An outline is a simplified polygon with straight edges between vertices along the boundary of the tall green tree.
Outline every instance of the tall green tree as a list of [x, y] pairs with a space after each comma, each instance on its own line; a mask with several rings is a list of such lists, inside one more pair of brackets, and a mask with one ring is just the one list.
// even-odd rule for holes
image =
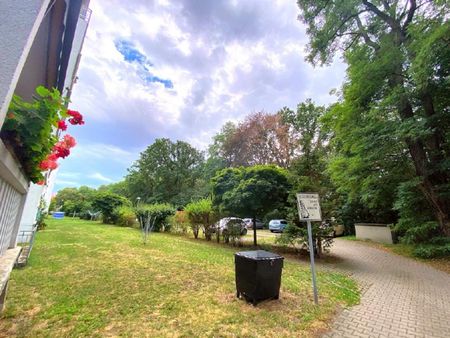
[[182, 141], [171, 142], [173, 141], [164, 138], [158, 139], [144, 151], [140, 154], [140, 158], [133, 164], [126, 179], [128, 183], [131, 197], [135, 201], [139, 196], [142, 201], [150, 203], [160, 202], [169, 203], [178, 206], [183, 206], [191, 200], [204, 196], [198, 196], [198, 191], [204, 191], [198, 186], [204, 161], [203, 154], [187, 143]]
[[92, 203], [94, 196], [96, 192], [95, 189], [86, 186], [82, 186], [78, 188], [65, 188], [58, 191], [56, 196], [54, 200], [55, 206], [68, 214], [77, 214], [85, 212], [92, 208]]
[[121, 181], [112, 183], [106, 185], [102, 185], [96, 189], [100, 192], [109, 192], [123, 196], [128, 198], [130, 197], [130, 193], [128, 183], [125, 179]]
[[208, 158], [213, 160], [214, 163], [220, 163], [223, 167], [227, 167], [231, 166], [234, 160], [233, 154], [230, 148], [230, 141], [235, 133], [237, 128], [237, 127], [234, 123], [229, 121], [224, 124], [219, 132], [213, 138], [213, 143], [209, 146], [208, 151]]
[[[340, 156], [346, 157], [349, 152], [353, 163], [340, 165], [349, 166], [350, 170], [359, 170], [359, 163], [367, 171], [375, 171], [374, 181], [363, 184], [375, 184], [379, 180], [397, 175], [398, 161], [390, 161], [386, 169], [384, 159], [391, 156], [399, 156], [408, 160], [403, 169], [408, 177], [411, 167], [413, 177], [418, 183], [418, 188], [427, 202], [439, 226], [441, 233], [450, 236], [450, 146], [449, 82], [450, 51], [448, 47], [450, 32], [448, 1], [390, 0], [351, 0], [347, 1], [325, 0], [297, 0], [301, 11], [300, 19], [308, 26], [307, 32], [310, 38], [308, 60], [314, 64], [329, 63], [338, 50], [342, 50], [348, 65], [348, 80], [343, 89], [343, 103], [334, 117], [342, 130], [345, 122], [360, 124], [361, 119], [385, 129], [383, 133], [369, 125], [364, 133], [352, 129], [345, 131], [351, 134], [353, 139], [358, 141], [358, 136], [368, 142], [358, 142], [354, 147], [345, 139], [341, 140]], [[376, 147], [377, 141], [383, 144], [392, 144], [394, 149], [386, 154], [371, 151]], [[375, 131], [375, 136], [367, 133]], [[355, 150], [360, 156], [354, 156]], [[368, 149], [354, 149], [360, 147]], [[369, 156], [362, 156], [364, 152]]]
[[278, 113], [298, 144], [296, 145], [297, 153], [289, 168], [292, 178], [293, 188], [290, 194], [289, 201], [288, 216], [290, 224], [299, 222], [296, 204], [296, 193], [301, 192], [317, 192], [321, 197], [322, 214], [326, 218], [337, 217], [340, 206], [339, 201], [340, 195], [336, 192], [336, 188], [332, 183], [330, 176], [327, 170], [327, 165], [331, 155], [332, 149], [329, 144], [330, 134], [330, 129], [324, 126], [323, 119], [329, 109], [324, 106], [317, 105], [310, 99], [298, 104], [295, 110], [290, 109], [285, 107]]
[[263, 216], [272, 210], [284, 207], [286, 203], [289, 191], [291, 187], [286, 170], [273, 165], [258, 165], [251, 167], [228, 168], [221, 171], [212, 181], [213, 191], [212, 189], [213, 204], [221, 214], [227, 214], [233, 216], [247, 217], [249, 216], [253, 217], [254, 245], [257, 246], [255, 219]]
[[184, 209], [188, 218], [195, 237], [197, 240], [200, 228], [203, 227], [204, 232], [206, 240], [211, 240], [212, 234], [210, 227], [215, 220], [214, 217], [214, 213], [211, 199], [207, 198], [192, 202], [189, 202]]

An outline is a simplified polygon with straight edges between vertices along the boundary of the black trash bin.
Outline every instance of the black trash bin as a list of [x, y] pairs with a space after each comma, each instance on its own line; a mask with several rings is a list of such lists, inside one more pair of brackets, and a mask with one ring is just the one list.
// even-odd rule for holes
[[238, 299], [241, 296], [254, 305], [261, 301], [269, 299], [278, 299], [281, 281], [281, 276], [284, 257], [273, 253], [261, 250], [249, 251], [239, 252], [235, 254], [235, 272], [237, 295]]

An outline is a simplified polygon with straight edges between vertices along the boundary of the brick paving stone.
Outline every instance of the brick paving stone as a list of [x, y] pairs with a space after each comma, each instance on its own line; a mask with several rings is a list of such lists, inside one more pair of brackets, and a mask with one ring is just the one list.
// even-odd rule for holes
[[361, 299], [360, 304], [341, 312], [332, 323], [330, 331], [324, 334], [324, 337], [355, 337], [359, 336], [368, 337], [450, 337], [450, 275], [414, 260], [396, 255], [361, 243], [337, 239], [331, 251], [338, 261], [334, 265], [320, 263], [318, 269], [334, 269], [350, 275], [359, 283], [361, 291]]

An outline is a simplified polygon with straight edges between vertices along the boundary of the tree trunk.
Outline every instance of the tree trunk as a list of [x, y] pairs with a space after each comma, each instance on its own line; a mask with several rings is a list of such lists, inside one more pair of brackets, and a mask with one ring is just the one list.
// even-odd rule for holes
[[[431, 208], [439, 225], [440, 231], [443, 235], [450, 237], [450, 201], [439, 193], [439, 186], [447, 181], [446, 174], [442, 173], [432, 173], [431, 169], [438, 168], [441, 164], [435, 156], [428, 156], [424, 143], [418, 138], [413, 139], [409, 137], [405, 139], [407, 145], [414, 165], [416, 174], [421, 180], [420, 188]], [[398, 108], [400, 117], [404, 121], [410, 118], [414, 117], [413, 109], [405, 94], [399, 101]]]
[[[420, 188], [425, 198], [429, 204], [438, 223], [441, 234], [450, 237], [450, 198], [444, 196], [439, 191], [441, 186], [450, 184], [450, 174], [439, 169], [444, 161], [443, 140], [439, 126], [432, 125], [433, 132], [425, 141], [426, 143], [419, 138], [406, 138], [406, 142], [415, 168], [416, 174], [421, 180]], [[414, 111], [405, 86], [404, 80], [406, 76], [401, 59], [396, 66], [395, 74], [390, 80], [392, 89], [401, 89], [403, 92], [398, 100], [397, 107], [401, 120], [404, 121], [414, 117]], [[409, 63], [414, 58], [414, 54], [408, 49], [409, 37], [407, 33], [407, 23], [402, 28], [400, 25], [392, 26], [394, 41], [398, 48], [406, 48]], [[432, 118], [435, 114], [433, 99], [429, 91], [426, 90], [422, 93], [421, 102], [427, 118]], [[417, 7], [412, 5], [409, 15], [413, 15]]]
[[198, 227], [195, 227], [193, 230], [194, 238], [197, 239], [198, 239], [198, 235], [199, 231]]
[[316, 257], [319, 258], [322, 256], [322, 238], [318, 234], [316, 241]]

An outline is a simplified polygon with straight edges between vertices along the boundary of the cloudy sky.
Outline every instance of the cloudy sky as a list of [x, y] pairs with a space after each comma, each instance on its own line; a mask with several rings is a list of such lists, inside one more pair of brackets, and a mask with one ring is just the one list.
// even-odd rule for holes
[[314, 68], [304, 61], [307, 38], [304, 25], [297, 20], [298, 11], [295, 0], [216, 0], [212, 1], [200, 0], [96, 0], [91, 2], [92, 17], [83, 49], [77, 82], [73, 91], [71, 108], [80, 111], [85, 117], [86, 125], [73, 127], [68, 131], [77, 138], [78, 144], [70, 156], [62, 162], [57, 176], [56, 190], [68, 186], [88, 185], [93, 187], [121, 180], [127, 169], [143, 150], [157, 138], [165, 137], [187, 141], [199, 149], [206, 149], [212, 138], [226, 121], [239, 121], [249, 113], [257, 111], [275, 112], [284, 106], [295, 107], [298, 102], [311, 97], [316, 103], [325, 104], [336, 100], [328, 92], [339, 87], [344, 78], [345, 66], [337, 59], [330, 67]]

